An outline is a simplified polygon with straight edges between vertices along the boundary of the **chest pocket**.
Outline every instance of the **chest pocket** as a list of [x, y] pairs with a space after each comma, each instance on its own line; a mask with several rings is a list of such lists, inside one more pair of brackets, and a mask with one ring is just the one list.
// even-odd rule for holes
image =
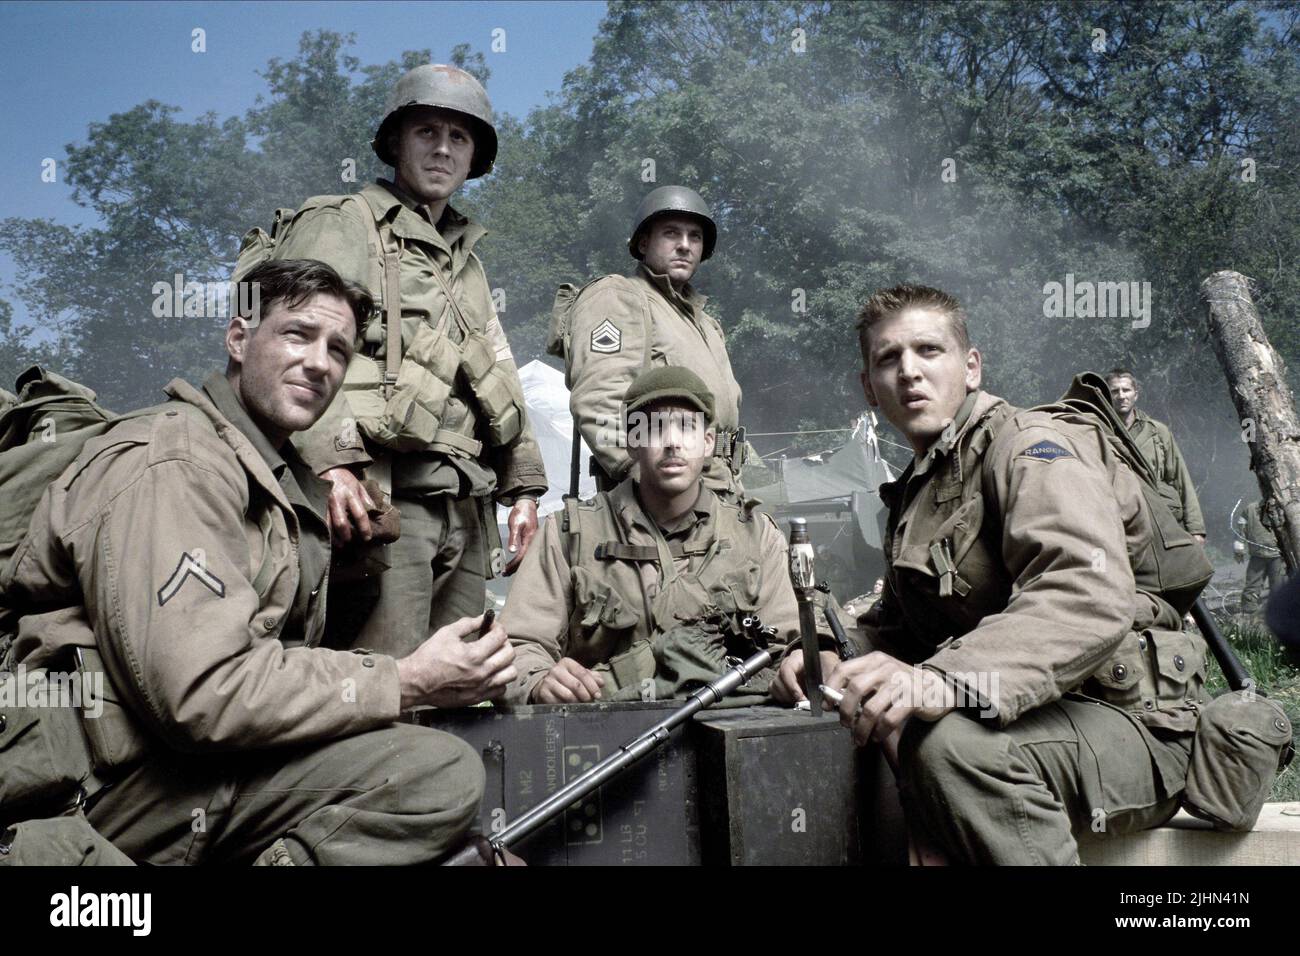
[[586, 666], [624, 650], [631, 642], [641, 615], [630, 599], [606, 580], [600, 580], [585, 567], [575, 567], [572, 572], [575, 611], [570, 620], [569, 633], [571, 637], [567, 653]]
[[251, 583], [262, 608], [273, 602], [287, 607], [291, 606], [296, 583], [293, 571], [297, 563], [292, 551], [289, 529], [282, 510], [272, 502], [257, 510], [255, 523], [246, 524], [246, 536], [249, 546]]
[[758, 609], [760, 582], [760, 568], [757, 562], [747, 561], [739, 567], [731, 567], [714, 578], [708, 585], [710, 603], [723, 613], [740, 617], [748, 616]]
[[[964, 447], [954, 450], [944, 466], [947, 473], [932, 476], [903, 516], [894, 567], [896, 594], [908, 596], [899, 606], [913, 640], [920, 642], [912, 651], [924, 655], [948, 638], [968, 633], [986, 616], [1004, 607], [1011, 588], [999, 554], [1000, 540], [985, 531], [986, 507], [982, 492], [981, 455], [991, 441], [996, 422], [991, 419], [987, 425], [978, 426]], [[964, 473], [952, 463], [958, 455], [964, 462]]]

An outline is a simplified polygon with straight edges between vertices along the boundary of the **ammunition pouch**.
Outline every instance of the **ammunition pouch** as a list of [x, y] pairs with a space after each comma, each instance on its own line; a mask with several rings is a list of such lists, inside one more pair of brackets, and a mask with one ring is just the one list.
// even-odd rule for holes
[[83, 685], [102, 687], [102, 693], [97, 701], [99, 712], [96, 716], [82, 714], [81, 725], [89, 749], [93, 773], [102, 780], [116, 780], [126, 770], [143, 760], [151, 748], [148, 739], [120, 700], [106, 672], [98, 649], [93, 647], [76, 647], [75, 651], [76, 667]]
[[353, 356], [343, 386], [350, 406], [356, 415], [358, 428], [367, 438], [387, 448], [397, 451], [423, 450], [432, 445], [438, 434], [447, 400], [451, 394], [459, 364], [459, 354], [450, 341], [427, 323], [420, 323], [389, 389], [381, 362], [361, 352]]
[[24, 669], [0, 674], [0, 827], [28, 818], [49, 816], [74, 810], [99, 786], [92, 776], [91, 757], [82, 728], [82, 718], [72, 706], [62, 706], [61, 692], [44, 668]]
[[619, 701], [657, 699], [659, 689], [655, 681], [656, 659], [652, 643], [646, 639], [634, 643], [628, 650], [592, 667], [593, 672], [601, 675], [605, 682], [601, 699]]
[[1150, 628], [1139, 633], [1128, 632], [1112, 656], [1084, 683], [1084, 692], [1132, 714], [1147, 727], [1178, 732], [1190, 732], [1197, 727], [1199, 712], [1205, 701], [1206, 647], [1200, 638], [1187, 632]]
[[1248, 831], [1253, 827], [1270, 792], [1276, 775], [1288, 765], [1294, 754], [1291, 723], [1279, 704], [1251, 690], [1225, 693], [1204, 706], [1193, 743], [1185, 789], [1182, 798], [1183, 806], [1190, 814], [1209, 821], [1219, 830]]
[[470, 331], [461, 344], [460, 364], [476, 403], [484, 419], [490, 444], [495, 447], [507, 446], [521, 434], [524, 420], [523, 397], [514, 386], [509, 375], [497, 364], [496, 355], [486, 337], [482, 333]]
[[91, 826], [79, 809], [67, 814], [50, 818], [26, 820], [0, 833], [0, 866], [130, 866], [134, 863]]

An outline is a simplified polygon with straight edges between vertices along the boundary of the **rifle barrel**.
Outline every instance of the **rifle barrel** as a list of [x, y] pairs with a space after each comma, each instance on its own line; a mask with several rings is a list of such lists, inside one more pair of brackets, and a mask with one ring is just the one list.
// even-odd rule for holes
[[1198, 597], [1191, 610], [1192, 617], [1218, 662], [1231, 689], [1235, 691], [1255, 688], [1255, 683], [1234, 652], [1212, 616], [1203, 599]]

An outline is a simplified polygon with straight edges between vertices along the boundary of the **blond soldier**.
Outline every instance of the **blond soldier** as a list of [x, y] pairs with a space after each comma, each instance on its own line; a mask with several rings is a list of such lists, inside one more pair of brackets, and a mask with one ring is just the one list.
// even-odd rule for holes
[[393, 180], [365, 186], [358, 196], [317, 196], [297, 211], [273, 255], [326, 261], [345, 277], [367, 286], [380, 305], [364, 326], [361, 347], [350, 365], [341, 396], [317, 424], [295, 440], [306, 462], [333, 484], [329, 517], [339, 543], [370, 536], [369, 499], [358, 481], [361, 466], [390, 493], [401, 517], [401, 535], [379, 558], [388, 569], [342, 591], [331, 616], [346, 644], [405, 655], [446, 622], [483, 611], [486, 580], [501, 570], [504, 559], [494, 514], [497, 502], [510, 507], [507, 574], [516, 568], [537, 528], [536, 500], [546, 489], [544, 466], [527, 420], [517, 370], [475, 248], [487, 230], [454, 210], [449, 201], [466, 180], [490, 172], [498, 146], [486, 93], [472, 76], [452, 66], [428, 65], [411, 70], [398, 82], [372, 145], [379, 158], [395, 168]]
[[745, 453], [743, 434], [739, 434], [741, 391], [732, 371], [721, 325], [705, 311], [707, 299], [690, 284], [701, 263], [712, 255], [718, 233], [707, 204], [694, 190], [680, 186], [663, 186], [648, 194], [637, 209], [628, 245], [629, 253], [640, 262], [632, 276], [608, 275], [586, 285], [573, 302], [568, 360], [571, 411], [583, 437], [596, 458], [598, 487], [608, 490], [629, 475], [633, 460], [619, 441], [622, 399], [635, 377], [648, 367], [680, 366], [696, 374], [714, 394], [716, 444], [704, 473], [705, 485], [724, 496], [738, 494]]
[[84, 720], [94, 773], [85, 805], [89, 824], [135, 861], [159, 864], [253, 861], [300, 864], [429, 862], [456, 845], [474, 820], [485, 777], [474, 750], [452, 735], [396, 722], [402, 709], [419, 704], [460, 706], [498, 695], [515, 676], [512, 651], [500, 626], [473, 644], [461, 640], [480, 626], [480, 616], [453, 622], [403, 658], [322, 648], [330, 547], [324, 505], [327, 488], [296, 455], [287, 437], [318, 419], [339, 388], [370, 296], [319, 262], [266, 262], [247, 277], [260, 288], [260, 323], [236, 315], [226, 334], [229, 366], [197, 389], [178, 379], [167, 387], [171, 402], [125, 420], [86, 444], [78, 459], [44, 492], [26, 537], [0, 581], [7, 605], [31, 610], [20, 622], [14, 655], [28, 667], [54, 666], [72, 649], [110, 684], [102, 715]]
[[[1147, 508], [1138, 479], [1112, 450], [1099, 426], [1068, 423], [1041, 411], [1022, 411], [981, 390], [982, 358], [969, 344], [963, 310], [954, 298], [935, 289], [905, 285], [874, 293], [860, 313], [861, 381], [869, 404], [882, 410], [915, 450], [913, 462], [896, 481], [881, 488], [890, 509], [885, 546], [888, 570], [882, 599], [860, 621], [874, 650], [831, 671], [827, 685], [842, 691], [840, 718], [858, 741], [896, 746], [903, 803], [911, 826], [955, 863], [1071, 863], [1079, 862], [1076, 835], [1087, 830], [1105, 836], [1161, 824], [1178, 809], [1200, 706], [1204, 701], [1206, 648], [1198, 636], [1180, 631], [1187, 595], [1162, 595], [1152, 512]], [[1168, 543], [1159, 560], [1196, 562], [1194, 574], [1174, 577], [1205, 580], [1210, 576], [1200, 548], [1188, 547], [1190, 537]], [[795, 650], [784, 663], [774, 691], [787, 699], [800, 696], [801, 653]], [[1096, 407], [1108, 397], [1098, 387], [1090, 397]]]
[[[769, 517], [721, 499], [702, 483], [701, 475], [714, 447], [713, 396], [696, 375], [685, 369], [664, 366], [641, 373], [626, 393], [629, 449], [639, 473], [587, 502], [570, 501], [565, 512], [550, 516], [512, 585], [502, 619], [515, 649], [519, 677], [508, 692], [515, 702], [563, 703], [673, 695], [724, 670], [724, 656], [741, 651], [743, 618], [756, 614], [786, 642], [798, 636], [798, 611], [789, 578], [786, 543]], [[771, 673], [742, 688], [751, 695], [764, 693]]]

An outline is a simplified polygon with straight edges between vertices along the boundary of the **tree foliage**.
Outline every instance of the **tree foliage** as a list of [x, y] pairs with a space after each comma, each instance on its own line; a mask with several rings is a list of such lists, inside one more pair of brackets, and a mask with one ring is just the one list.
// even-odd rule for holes
[[[637, 200], [657, 183], [687, 182], [711, 201], [721, 227], [718, 251], [698, 276], [727, 332], [752, 431], [841, 426], [861, 406], [853, 317], [871, 289], [907, 279], [946, 288], [966, 301], [992, 390], [1025, 404], [1053, 398], [1077, 369], [1125, 364], [1140, 370], [1148, 410], [1170, 420], [1203, 482], [1217, 454], [1239, 469], [1245, 461], [1204, 326], [1197, 285], [1209, 272], [1230, 267], [1253, 277], [1266, 327], [1282, 354], [1297, 364], [1300, 231], [1300, 61], [1295, 7], [1219, 0], [1162, 2], [904, 3], [613, 2], [601, 24], [588, 62], [569, 72], [560, 91], [526, 117], [500, 117], [498, 168], [457, 203], [485, 219], [492, 231], [482, 248], [491, 282], [504, 293], [503, 319], [520, 362], [541, 356], [551, 299], [557, 284], [629, 268], [624, 242]], [[429, 50], [408, 51], [387, 64], [363, 64], [349, 52], [351, 37], [320, 31], [303, 36], [297, 56], [266, 65], [266, 94], [241, 117], [180, 120], [174, 108], [153, 100], [92, 126], [66, 153], [76, 200], [98, 212], [103, 225], [88, 230], [13, 218], [0, 223], [0, 242], [21, 264], [15, 292], [43, 325], [39, 335], [0, 320], [6, 376], [32, 357], [50, 358], [121, 405], [149, 402], [174, 373], [195, 377], [219, 360], [221, 321], [152, 317], [150, 285], [179, 273], [202, 280], [226, 278], [243, 231], [315, 193], [350, 191], [384, 171], [368, 147], [390, 86], [405, 69], [434, 58]], [[1077, 280], [1151, 283], [1151, 326], [1137, 329], [1126, 317], [1050, 318], [1044, 315], [1044, 284]], [[451, 57], [490, 83], [483, 56], [461, 44]], [[357, 167], [355, 184], [340, 178], [348, 159]]]

